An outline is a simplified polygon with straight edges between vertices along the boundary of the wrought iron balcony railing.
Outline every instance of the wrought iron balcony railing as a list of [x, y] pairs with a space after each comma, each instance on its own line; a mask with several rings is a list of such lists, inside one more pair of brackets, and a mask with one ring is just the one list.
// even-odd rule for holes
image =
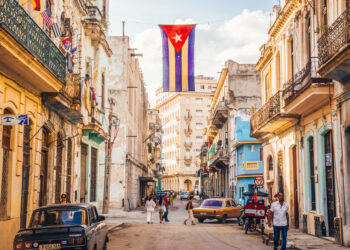
[[260, 128], [264, 125], [269, 121], [281, 113], [282, 101], [282, 91], [278, 91], [275, 95], [270, 98], [258, 111], [254, 113], [251, 119], [251, 123], [253, 131], [254, 131], [259, 128]]
[[327, 86], [331, 83], [331, 79], [324, 78], [320, 78], [317, 73], [318, 66], [318, 62], [317, 58], [312, 58], [312, 60], [308, 62], [304, 68], [298, 72], [285, 84], [283, 92], [284, 105], [288, 105], [299, 96], [307, 89], [313, 84], [323, 85]]
[[17, 0], [0, 0], [0, 27], [8, 32], [11, 36], [34, 56], [58, 79], [64, 84], [66, 80], [66, 63], [64, 55], [63, 55], [50, 38], [39, 26], [22, 7]]
[[101, 22], [103, 19], [102, 15], [98, 7], [96, 6], [87, 6], [88, 10], [88, 15], [90, 20], [92, 20], [96, 21]]
[[319, 61], [321, 66], [325, 63], [343, 47], [350, 42], [350, 8], [347, 8], [336, 20], [325, 32], [318, 41]]

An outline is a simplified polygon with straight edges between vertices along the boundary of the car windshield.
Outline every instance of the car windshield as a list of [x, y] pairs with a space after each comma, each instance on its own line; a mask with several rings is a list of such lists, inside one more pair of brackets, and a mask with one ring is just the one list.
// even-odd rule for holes
[[221, 207], [222, 205], [222, 201], [218, 200], [205, 200], [202, 205], [202, 206], [215, 207]]
[[38, 210], [33, 212], [32, 219], [30, 225], [31, 228], [37, 228], [49, 226], [66, 225], [87, 225], [87, 214], [85, 209], [79, 208], [72, 208], [66, 207], [68, 208], [60, 208], [44, 209]]

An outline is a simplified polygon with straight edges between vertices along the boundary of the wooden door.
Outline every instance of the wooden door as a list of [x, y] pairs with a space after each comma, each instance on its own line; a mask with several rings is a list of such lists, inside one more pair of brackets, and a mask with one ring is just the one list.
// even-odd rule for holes
[[295, 219], [294, 224], [295, 228], [299, 228], [299, 214], [298, 195], [298, 174], [297, 169], [296, 150], [296, 146], [293, 146], [292, 151], [292, 157], [293, 163], [292, 161], [293, 167], [293, 177], [294, 195], [294, 217]]
[[62, 170], [63, 158], [62, 160], [63, 154], [63, 143], [61, 135], [58, 134], [57, 139], [56, 161], [56, 174], [55, 193], [55, 203], [58, 204], [60, 203], [61, 196], [62, 174]]
[[39, 203], [39, 207], [43, 206], [47, 204], [47, 187], [48, 159], [48, 151], [49, 147], [48, 142], [48, 131], [45, 129], [43, 129], [42, 136], [42, 148], [41, 157], [40, 176], [40, 184]]
[[334, 219], [336, 215], [335, 200], [334, 174], [333, 153], [333, 144], [332, 131], [330, 131], [325, 134], [324, 138], [325, 142], [325, 161], [326, 179], [327, 201], [328, 220], [329, 232], [329, 236], [334, 236], [335, 231], [334, 224]]
[[82, 143], [81, 146], [81, 163], [80, 182], [80, 201], [81, 203], [85, 203], [86, 187], [86, 171], [87, 153], [88, 146]]
[[96, 189], [97, 173], [97, 149], [93, 148], [91, 148], [91, 170], [90, 195], [90, 202], [96, 201], [96, 193], [97, 187]]
[[67, 201], [70, 202], [71, 202], [71, 192], [72, 174], [72, 140], [71, 137], [68, 141], [67, 154], [67, 176], [66, 187]]

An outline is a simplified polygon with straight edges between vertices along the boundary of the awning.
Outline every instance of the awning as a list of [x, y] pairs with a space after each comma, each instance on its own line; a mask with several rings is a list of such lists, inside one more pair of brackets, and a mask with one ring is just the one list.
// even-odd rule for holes
[[153, 177], [146, 177], [140, 176], [139, 179], [140, 181], [147, 182], [156, 182], [157, 180]]

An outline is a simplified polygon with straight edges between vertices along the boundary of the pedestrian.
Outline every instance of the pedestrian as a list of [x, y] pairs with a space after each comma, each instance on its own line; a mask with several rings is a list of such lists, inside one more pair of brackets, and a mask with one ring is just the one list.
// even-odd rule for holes
[[193, 202], [192, 204], [194, 196], [192, 195], [191, 194], [190, 199], [186, 206], [186, 210], [188, 210], [188, 217], [189, 218], [185, 219], [184, 224], [186, 225], [188, 220], [191, 220], [192, 221], [192, 225], [195, 225], [194, 221], [193, 210]]
[[67, 204], [67, 195], [63, 193], [62, 195], [61, 193], [61, 199], [60, 204]]
[[163, 217], [164, 220], [165, 218], [165, 222], [169, 222], [168, 217], [168, 212], [169, 206], [168, 195], [167, 192], [163, 199], [163, 204], [165, 207], [165, 211]]
[[160, 222], [160, 224], [162, 224], [164, 211], [164, 206], [162, 200], [163, 202], [162, 197], [160, 197], [158, 201], [158, 207]]
[[149, 224], [153, 224], [153, 216], [154, 210], [156, 206], [156, 205], [153, 199], [155, 198], [152, 196], [150, 196], [149, 200], [146, 201], [146, 205], [145, 206], [147, 214], [147, 223]]
[[289, 209], [288, 205], [284, 200], [284, 195], [281, 191], [278, 195], [278, 200], [272, 203], [268, 219], [268, 225], [271, 226], [273, 220], [274, 238], [274, 249], [277, 250], [280, 237], [280, 232], [282, 235], [282, 239], [281, 250], [287, 249], [286, 248], [287, 237], [287, 233], [289, 226], [289, 218], [288, 209]]
[[173, 198], [174, 198], [172, 193], [171, 193], [169, 198], [170, 204], [173, 208]]

